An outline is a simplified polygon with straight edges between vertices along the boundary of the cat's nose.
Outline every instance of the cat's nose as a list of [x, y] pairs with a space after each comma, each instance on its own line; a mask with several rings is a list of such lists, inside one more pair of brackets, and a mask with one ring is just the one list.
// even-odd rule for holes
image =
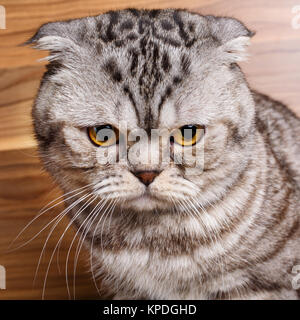
[[156, 171], [153, 170], [149, 171], [142, 171], [134, 172], [134, 175], [143, 183], [147, 186], [151, 184], [155, 178], [155, 177], [159, 175], [159, 171]]

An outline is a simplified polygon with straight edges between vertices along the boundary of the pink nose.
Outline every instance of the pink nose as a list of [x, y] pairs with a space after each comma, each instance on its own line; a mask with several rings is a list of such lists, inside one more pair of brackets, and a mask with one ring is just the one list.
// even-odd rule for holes
[[155, 177], [159, 175], [159, 172], [157, 171], [139, 171], [134, 173], [142, 183], [143, 183], [147, 186], [151, 184], [155, 178]]

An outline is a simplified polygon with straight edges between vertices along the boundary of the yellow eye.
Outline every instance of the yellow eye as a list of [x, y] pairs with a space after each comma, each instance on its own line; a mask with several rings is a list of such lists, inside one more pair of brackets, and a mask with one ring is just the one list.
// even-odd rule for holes
[[189, 125], [185, 125], [178, 129], [176, 129], [171, 138], [171, 142], [172, 140], [175, 142], [180, 145], [185, 146], [192, 146], [196, 144], [202, 137], [204, 134], [205, 129], [204, 126]]
[[94, 144], [98, 146], [107, 147], [118, 143], [119, 139], [119, 130], [114, 127], [108, 124], [104, 125], [98, 126], [88, 128], [88, 135], [90, 139]]

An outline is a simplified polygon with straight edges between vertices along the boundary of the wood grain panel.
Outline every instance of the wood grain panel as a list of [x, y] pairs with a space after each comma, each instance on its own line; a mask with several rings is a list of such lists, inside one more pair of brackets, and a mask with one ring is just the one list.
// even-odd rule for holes
[[[63, 219], [50, 238], [34, 285], [33, 281], [40, 254], [50, 230], [46, 229], [35, 239], [22, 248], [15, 251], [8, 252], [9, 246], [21, 230], [33, 219], [37, 216], [41, 208], [50, 201], [61, 195], [58, 189], [48, 175], [41, 170], [41, 166], [36, 151], [32, 149], [1, 151], [0, 162], [0, 259], [0, 264], [5, 266], [7, 274], [7, 290], [0, 290], [0, 299], [40, 299], [42, 295], [42, 290], [45, 276], [51, 255], [60, 237], [68, 224], [68, 219]], [[54, 257], [47, 280], [45, 299], [68, 299], [65, 276], [65, 260], [68, 249], [75, 234], [73, 230], [69, 229], [65, 236], [60, 249], [59, 261]], [[84, 251], [78, 263], [76, 282], [77, 298], [97, 298], [98, 295], [88, 272]], [[20, 237], [11, 248], [16, 248], [25, 244], [56, 216], [63, 210], [64, 206], [60, 204], [37, 219], [31, 225]], [[71, 253], [69, 264], [69, 279], [71, 284], [73, 279], [73, 269], [74, 255]]]
[[291, 0], [266, 0], [262, 1], [258, 0], [247, 1], [237, 0], [197, 0], [190, 0], [183, 2], [178, 0], [166, 1], [150, 1], [136, 0], [126, 1], [90, 0], [86, 1], [78, 0], [73, 1], [53, 0], [29, 1], [31, 0], [2, 0], [1, 4], [5, 6], [7, 14], [7, 30], [0, 30], [1, 41], [0, 44], [0, 68], [6, 68], [7, 66], [11, 68], [33, 64], [35, 60], [46, 55], [41, 53], [33, 52], [28, 48], [16, 47], [26, 41], [37, 29], [42, 24], [47, 22], [81, 17], [89, 15], [95, 15], [111, 9], [120, 9], [128, 7], [145, 8], [166, 8], [170, 7], [185, 8], [204, 14], [227, 15], [239, 18], [246, 23], [249, 27], [258, 32], [255, 42], [261, 41], [266, 42], [274, 41], [278, 42], [282, 39], [299, 39], [299, 30], [293, 30], [291, 26], [291, 20], [293, 16], [290, 9], [295, 5], [295, 1]]
[[[19, 45], [32, 36], [40, 25], [47, 22], [93, 15], [112, 9], [120, 9], [128, 7], [151, 8], [183, 7], [203, 14], [226, 15], [235, 17], [241, 20], [252, 30], [256, 31], [250, 50], [250, 60], [241, 64], [251, 86], [286, 103], [300, 115], [300, 30], [292, 28], [292, 7], [297, 4], [294, 0], [254, 0], [250, 1], [236, 0], [187, 0], [183, 2], [178, 0], [147, 1], [143, 0], [100, 0], [2, 0], [0, 4], [5, 6], [7, 15], [6, 30], [0, 30], [0, 265], [6, 266], [8, 279], [6, 291], [0, 291], [0, 299], [25, 298], [41, 299], [43, 280], [49, 259], [58, 239], [68, 221], [64, 219], [50, 239], [35, 286], [32, 289], [32, 282], [38, 258], [47, 235], [45, 231], [27, 246], [15, 252], [4, 253], [10, 242], [25, 225], [29, 221], [34, 218], [42, 207], [60, 194], [50, 178], [41, 168], [36, 152], [36, 143], [33, 137], [30, 112], [38, 88], [40, 79], [45, 69], [45, 63], [36, 62], [40, 58], [46, 56], [47, 52], [40, 52]], [[65, 299], [67, 295], [63, 269], [65, 256], [75, 232], [69, 230], [62, 244], [60, 259], [61, 273], [57, 267], [57, 260], [53, 261], [47, 283], [46, 298]], [[78, 262], [77, 298], [96, 298], [97, 294], [88, 274], [84, 256]], [[61, 205], [38, 220], [22, 235], [19, 243], [26, 241], [40, 230], [43, 225], [63, 209]], [[70, 266], [74, 260], [71, 256]]]
[[31, 67], [24, 67], [12, 69], [4, 69], [0, 70], [0, 135], [0, 151], [5, 150], [22, 149], [35, 146], [36, 144], [33, 136], [31, 114], [31, 109], [33, 101], [38, 89], [40, 80], [45, 68], [42, 66], [33, 66]]

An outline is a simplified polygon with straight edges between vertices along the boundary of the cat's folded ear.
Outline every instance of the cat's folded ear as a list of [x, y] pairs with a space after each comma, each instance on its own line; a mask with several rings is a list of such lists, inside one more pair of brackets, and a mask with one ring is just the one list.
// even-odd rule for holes
[[73, 54], [78, 51], [80, 47], [76, 42], [76, 38], [72, 37], [72, 32], [70, 22], [54, 22], [50, 23], [47, 23], [41, 26], [34, 36], [24, 43], [23, 45], [32, 45], [36, 49], [42, 50], [46, 50], [50, 51], [50, 56], [43, 58], [50, 61], [59, 59], [60, 58], [68, 56], [71, 52]]
[[218, 47], [218, 53], [222, 54], [222, 59], [224, 59], [229, 63], [241, 61], [246, 60], [248, 56], [247, 48], [250, 44], [250, 39], [255, 33], [249, 30], [243, 23], [238, 20], [233, 18], [222, 17], [206, 16], [209, 22], [211, 35], [217, 40], [220, 45]]

